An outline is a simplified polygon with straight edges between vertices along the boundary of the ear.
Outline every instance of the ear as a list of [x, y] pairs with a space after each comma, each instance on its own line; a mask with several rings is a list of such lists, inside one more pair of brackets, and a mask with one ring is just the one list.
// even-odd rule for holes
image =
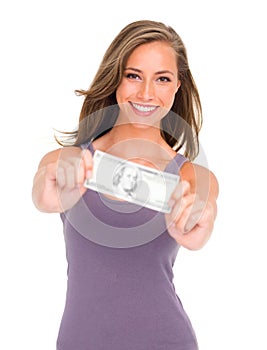
[[181, 81], [179, 80], [178, 79], [176, 90], [175, 92], [176, 94], [179, 89], [181, 85]]

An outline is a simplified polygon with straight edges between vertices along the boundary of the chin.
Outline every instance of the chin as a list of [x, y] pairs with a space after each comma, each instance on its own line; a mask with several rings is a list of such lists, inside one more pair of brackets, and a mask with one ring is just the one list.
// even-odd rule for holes
[[145, 129], [153, 127], [159, 128], [159, 123], [147, 122], [131, 121], [130, 120], [130, 124], [134, 127], [140, 129]]

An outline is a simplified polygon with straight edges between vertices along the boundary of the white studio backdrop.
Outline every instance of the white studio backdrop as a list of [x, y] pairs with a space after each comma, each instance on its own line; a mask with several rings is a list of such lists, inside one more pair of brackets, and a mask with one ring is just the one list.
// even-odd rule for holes
[[263, 1], [170, 1], [158, 2], [137, 0], [131, 3], [112, 1], [92, 2], [83, 0], [71, 1], [11, 1], [0, 4], [1, 61], [0, 68], [1, 101], [0, 106], [2, 131], [1, 144], [1, 179], [2, 189], [0, 262], [1, 274], [0, 303], [0, 348], [7, 350], [21, 349], [34, 350], [54, 349], [59, 325], [64, 306], [66, 286], [66, 266], [64, 242], [61, 223], [58, 214], [45, 214], [37, 211], [31, 201], [32, 180], [41, 157], [47, 152], [57, 147], [53, 139], [53, 128], [68, 130], [76, 127], [82, 100], [74, 94], [74, 90], [88, 87], [111, 40], [127, 23], [140, 19], [159, 20], [174, 27], [181, 36], [187, 48], [191, 70], [198, 86], [203, 105], [204, 123], [201, 133], [201, 143], [207, 158], [209, 167], [216, 175], [220, 184], [220, 194], [218, 202], [218, 217], [212, 238], [202, 250], [195, 252], [180, 250], [174, 267], [176, 288], [196, 331], [201, 350], [267, 349], [266, 330], [266, 236], [265, 211], [266, 207], [265, 132], [266, 57], [265, 22]]

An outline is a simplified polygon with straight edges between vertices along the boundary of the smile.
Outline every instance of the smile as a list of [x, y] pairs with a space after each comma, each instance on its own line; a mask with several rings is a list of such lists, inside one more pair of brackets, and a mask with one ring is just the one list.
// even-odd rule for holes
[[157, 109], [157, 106], [140, 105], [135, 103], [131, 103], [131, 104], [134, 108], [135, 109], [140, 112], [143, 113], [148, 113], [152, 112]]

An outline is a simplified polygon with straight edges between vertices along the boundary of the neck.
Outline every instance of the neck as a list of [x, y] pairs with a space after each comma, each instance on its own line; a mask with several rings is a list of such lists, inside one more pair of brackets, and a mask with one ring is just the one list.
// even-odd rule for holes
[[108, 134], [107, 141], [109, 141], [105, 144], [104, 149], [110, 153], [119, 157], [130, 159], [142, 159], [153, 160], [157, 158], [161, 158], [164, 152], [166, 158], [166, 151], [167, 149], [167, 153], [172, 154], [171, 150], [161, 135], [161, 131], [158, 127], [152, 126], [137, 126], [133, 124], [121, 124], [119, 125], [115, 125]]
[[160, 144], [164, 141], [161, 135], [161, 131], [159, 127], [151, 126], [138, 126], [128, 123], [130, 124], [125, 124], [115, 125], [111, 131], [110, 130], [110, 135], [112, 138], [114, 143], [135, 139], [136, 140], [142, 140], [149, 141], [155, 143]]

